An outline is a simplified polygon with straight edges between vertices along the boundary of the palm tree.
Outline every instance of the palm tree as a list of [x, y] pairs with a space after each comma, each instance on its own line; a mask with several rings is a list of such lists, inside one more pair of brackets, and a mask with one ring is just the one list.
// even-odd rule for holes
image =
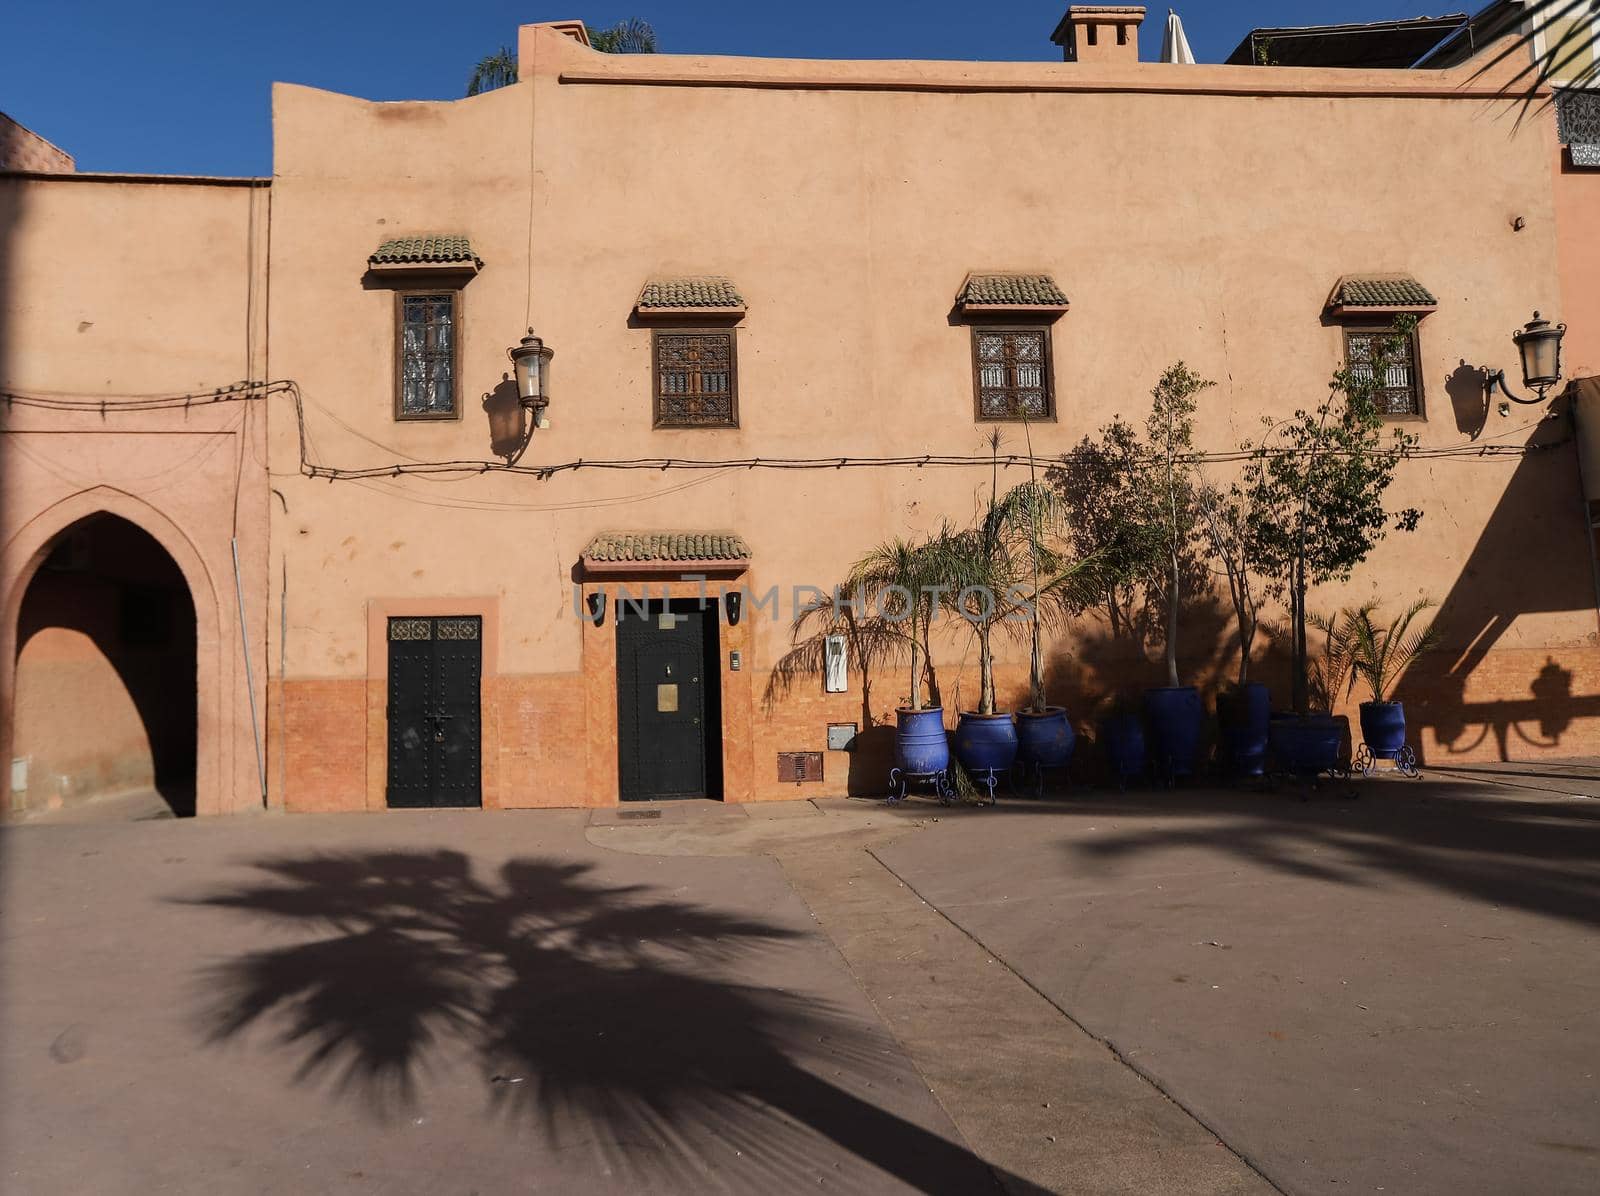
[[1600, 9], [1593, 0], [1527, 0], [1518, 36], [1476, 72], [1480, 77], [1514, 56], [1526, 56], [1526, 61], [1506, 87], [1507, 94], [1519, 94], [1525, 105], [1534, 100], [1539, 89], [1558, 82], [1560, 86], [1571, 88], [1600, 87], [1600, 54], [1596, 54], [1596, 22], [1600, 20]]
[[1090, 602], [1103, 584], [1100, 562], [1096, 556], [1074, 560], [1064, 551], [1062, 533], [1065, 523], [1057, 491], [1044, 482], [1028, 481], [1000, 496], [992, 489], [989, 502], [974, 526], [946, 539], [936, 559], [945, 608], [969, 623], [978, 642], [980, 677], [979, 715], [989, 716], [997, 712], [992, 638], [997, 630], [1030, 635], [1030, 708], [1042, 711], [1046, 706], [1038, 628], [1055, 624]]
[[925, 540], [912, 542], [899, 536], [875, 546], [853, 565], [845, 584], [849, 594], [864, 596], [877, 609], [870, 627], [888, 652], [890, 643], [908, 650], [910, 658], [908, 705], [913, 712], [924, 709], [923, 697], [925, 680], [933, 691], [931, 706], [939, 705], [935, 675], [932, 666], [929, 637], [937, 588], [949, 579], [956, 533], [944, 525]]
[[1354, 611], [1342, 610], [1329, 617], [1313, 613], [1307, 616], [1308, 623], [1325, 636], [1322, 651], [1307, 667], [1308, 699], [1313, 708], [1330, 713], [1338, 702], [1353, 690], [1355, 679], [1353, 668], [1353, 633], [1351, 623]]
[[[658, 49], [656, 34], [650, 24], [641, 18], [631, 16], [606, 29], [590, 33], [590, 44], [593, 49], [607, 53], [655, 53]], [[466, 94], [472, 96], [515, 83], [518, 77], [517, 55], [510, 46], [502, 46], [499, 51], [480, 60], [470, 74]]]
[[[871, 681], [873, 669], [898, 657], [911, 642], [895, 623], [871, 607], [865, 588], [853, 591], [848, 581], [840, 583], [817, 603], [803, 607], [796, 614], [791, 627], [792, 648], [775, 662], [765, 689], [764, 700], [769, 710], [781, 696], [786, 696], [801, 677], [814, 677], [825, 673], [827, 662], [827, 641], [834, 636], [844, 636], [850, 661], [860, 673], [863, 727], [872, 728]], [[939, 705], [935, 682], [933, 704]]]
[[481, 59], [470, 74], [466, 92], [469, 97], [515, 83], [518, 76], [518, 67], [515, 53], [510, 46], [502, 46], [497, 52]]
[[1418, 614], [1434, 605], [1430, 599], [1423, 598], [1416, 601], [1386, 627], [1377, 625], [1373, 617], [1377, 607], [1376, 601], [1369, 601], [1357, 610], [1345, 612], [1349, 627], [1351, 664], [1354, 674], [1366, 680], [1372, 690], [1372, 701], [1383, 704], [1395, 682], [1418, 657], [1437, 642], [1437, 631], [1431, 626], [1408, 636], [1409, 627]]
[[590, 34], [590, 45], [596, 50], [607, 53], [656, 53], [658, 48], [655, 31], [648, 22], [638, 17], [628, 17], [608, 29], [595, 31]]

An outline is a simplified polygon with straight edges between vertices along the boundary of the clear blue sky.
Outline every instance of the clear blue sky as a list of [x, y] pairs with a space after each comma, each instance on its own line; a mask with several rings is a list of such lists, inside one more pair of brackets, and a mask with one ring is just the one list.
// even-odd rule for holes
[[[256, 0], [6, 0], [0, 24], [0, 109], [75, 155], [81, 170], [262, 175], [271, 172], [269, 88], [276, 79], [382, 100], [458, 98], [473, 61], [514, 39], [518, 24], [578, 17], [597, 28], [636, 14], [656, 27], [663, 51], [793, 57], [1049, 60], [1060, 54], [1048, 39], [1068, 0], [690, 0], [645, 0], [596, 6], [535, 0]], [[1198, 60], [1220, 62], [1253, 27], [1375, 20], [1466, 10], [1480, 5], [1439, 0], [1177, 0]], [[1146, 59], [1157, 57], [1167, 4], [1150, 3], [1140, 51]]]

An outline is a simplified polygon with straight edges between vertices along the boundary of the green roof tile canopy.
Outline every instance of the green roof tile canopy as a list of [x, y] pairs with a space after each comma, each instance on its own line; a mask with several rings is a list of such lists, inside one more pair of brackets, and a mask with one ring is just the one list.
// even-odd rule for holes
[[747, 309], [744, 299], [730, 279], [718, 275], [652, 279], [646, 282], [636, 302], [636, 310], [660, 313], [709, 311], [722, 313], [741, 312]]
[[965, 279], [957, 298], [957, 305], [964, 311], [991, 311], [1038, 310], [1064, 312], [1068, 306], [1068, 298], [1050, 275], [1042, 274], [972, 273]]
[[467, 237], [450, 235], [425, 235], [393, 239], [383, 242], [368, 259], [369, 266], [374, 269], [438, 268], [449, 267], [475, 271], [483, 265], [473, 250]]
[[740, 536], [725, 532], [602, 532], [592, 539], [582, 554], [586, 564], [673, 564], [687, 562], [725, 562], [742, 565], [751, 558], [750, 548]]
[[1349, 275], [1339, 279], [1329, 304], [1337, 311], [1362, 312], [1427, 312], [1437, 308], [1438, 300], [1426, 287], [1410, 276], [1394, 274], [1390, 275]]

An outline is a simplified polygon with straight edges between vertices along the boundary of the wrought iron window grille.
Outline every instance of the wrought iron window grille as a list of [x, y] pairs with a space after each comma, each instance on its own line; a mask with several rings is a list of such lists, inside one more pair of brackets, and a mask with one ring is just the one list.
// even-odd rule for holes
[[[1421, 376], [1417, 368], [1418, 348], [1416, 335], [1398, 336], [1394, 327], [1378, 328], [1345, 329], [1346, 362], [1353, 378], [1369, 382], [1373, 380], [1373, 366], [1380, 351], [1386, 351], [1388, 358], [1383, 379], [1374, 392], [1375, 403], [1382, 414], [1393, 417], [1422, 416], [1424, 412]], [[1384, 350], [1385, 342], [1391, 342]]]
[[1568, 147], [1573, 165], [1600, 168], [1600, 90], [1558, 89], [1555, 95], [1558, 135], [1559, 140]]
[[654, 418], [655, 427], [687, 427], [732, 428], [738, 426], [737, 388], [737, 362], [734, 331], [728, 330], [673, 329], [653, 332]]
[[998, 421], [1052, 418], [1054, 411], [1051, 378], [1049, 329], [1040, 327], [1020, 328], [975, 327], [972, 331], [973, 340], [976, 417], [979, 421]]
[[459, 340], [460, 293], [448, 292], [401, 292], [396, 295], [397, 386], [395, 414], [397, 419], [446, 419], [459, 417], [457, 385]]

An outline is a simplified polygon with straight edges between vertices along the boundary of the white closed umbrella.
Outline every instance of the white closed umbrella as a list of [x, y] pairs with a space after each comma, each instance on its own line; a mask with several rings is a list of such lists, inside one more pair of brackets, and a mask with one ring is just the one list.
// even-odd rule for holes
[[1181, 19], [1175, 12], [1169, 9], [1169, 15], [1167, 19], [1160, 58], [1160, 62], [1194, 65], [1196, 61], [1185, 33]]

